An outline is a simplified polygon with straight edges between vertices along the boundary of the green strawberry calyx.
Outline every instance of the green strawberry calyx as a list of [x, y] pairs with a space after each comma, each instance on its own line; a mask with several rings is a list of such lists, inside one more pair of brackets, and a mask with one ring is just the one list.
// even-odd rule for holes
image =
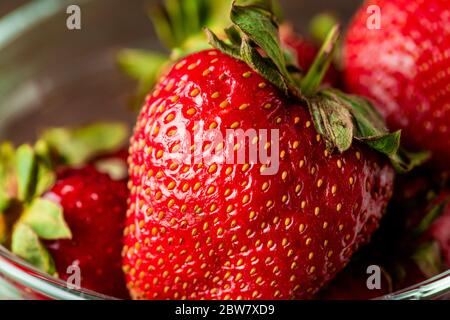
[[447, 267], [444, 262], [441, 253], [441, 247], [437, 241], [429, 241], [418, 246], [414, 252], [411, 257], [419, 269], [427, 278], [431, 278], [445, 271]]
[[12, 252], [39, 269], [52, 275], [56, 275], [56, 269], [52, 258], [43, 244], [42, 240], [72, 239], [72, 233], [64, 218], [63, 208], [58, 204], [45, 198], [45, 194], [55, 183], [57, 178], [56, 170], [61, 167], [77, 167], [87, 164], [97, 156], [114, 152], [124, 146], [128, 136], [128, 127], [121, 123], [108, 123], [104, 122], [76, 128], [54, 128], [46, 130], [41, 134], [40, 138], [34, 145], [24, 144], [15, 149], [11, 143], [5, 142], [0, 144], [0, 244], [10, 248]]
[[277, 18], [270, 9], [270, 1], [256, 0], [247, 0], [243, 6], [239, 1], [233, 1], [230, 17], [232, 25], [225, 30], [228, 39], [220, 39], [211, 29], [205, 28], [210, 45], [224, 53], [243, 61], [287, 95], [302, 102], [307, 105], [312, 116], [316, 129], [324, 138], [330, 152], [336, 151], [343, 153], [349, 149], [354, 141], [358, 141], [387, 156], [395, 168], [400, 172], [406, 172], [427, 160], [429, 156], [428, 152], [410, 153], [400, 147], [401, 132], [389, 132], [382, 118], [371, 103], [365, 98], [346, 94], [336, 89], [326, 88], [321, 87], [322, 81], [332, 61], [339, 37], [339, 26], [334, 26], [328, 34], [314, 62], [306, 74], [302, 75], [287, 61], [286, 56], [281, 48]]
[[[157, 7], [151, 14], [157, 34], [172, 51], [170, 56], [139, 50], [128, 49], [119, 52], [118, 61], [123, 71], [139, 82], [138, 94], [133, 103], [137, 108], [141, 106], [145, 96], [152, 88], [161, 75], [165, 73], [178, 59], [189, 54], [213, 47], [246, 63], [288, 96], [307, 104], [317, 131], [323, 136], [329, 150], [342, 153], [349, 149], [354, 141], [358, 141], [387, 156], [398, 172], [406, 172], [428, 160], [430, 154], [426, 152], [411, 153], [400, 147], [401, 131], [390, 133], [382, 118], [369, 101], [364, 98], [345, 94], [336, 89], [321, 87], [322, 81], [335, 55], [340, 33], [339, 26], [331, 26], [332, 19], [327, 19], [326, 23], [319, 21], [322, 29], [320, 37], [326, 37], [315, 61], [306, 74], [299, 70], [286, 49], [282, 49], [279, 33], [279, 22], [282, 15], [277, 0], [220, 0], [213, 3], [206, 0], [183, 1], [179, 0], [165, 0], [165, 5]], [[223, 14], [231, 6], [229, 17]]]
[[140, 108], [145, 96], [152, 88], [162, 74], [178, 59], [189, 54], [210, 48], [202, 28], [207, 27], [219, 33], [231, 22], [225, 13], [230, 11], [231, 0], [164, 0], [162, 4], [155, 5], [151, 8], [149, 15], [157, 35], [160, 40], [170, 52], [169, 54], [156, 53], [148, 50], [130, 49], [123, 49], [118, 53], [117, 60], [120, 69], [131, 78], [138, 82], [137, 92], [131, 101], [132, 107], [136, 109]]
[[421, 272], [426, 278], [430, 278], [444, 272], [448, 267], [445, 262], [444, 256], [442, 253], [442, 243], [440, 243], [439, 239], [435, 239], [429, 232], [430, 229], [434, 224], [444, 213], [450, 202], [450, 195], [446, 194], [434, 195], [434, 199], [431, 199], [431, 202], [425, 215], [417, 222], [412, 230], [409, 230], [404, 241], [405, 245], [402, 249]]

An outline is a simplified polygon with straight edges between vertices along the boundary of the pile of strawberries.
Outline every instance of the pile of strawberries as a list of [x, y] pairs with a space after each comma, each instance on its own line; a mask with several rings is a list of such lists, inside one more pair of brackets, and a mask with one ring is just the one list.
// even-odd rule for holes
[[[67, 280], [71, 265], [80, 268], [82, 287], [120, 298], [147, 299], [251, 299], [372, 298], [423, 280], [450, 269], [450, 195], [447, 178], [450, 171], [450, 9], [445, 0], [372, 0], [363, 5], [353, 20], [343, 42], [343, 69], [333, 55], [339, 43], [339, 27], [331, 26], [322, 46], [299, 36], [281, 18], [271, 0], [206, 1], [196, 0], [197, 10], [182, 0], [176, 13], [173, 6], [159, 7], [154, 13], [158, 34], [173, 51], [170, 57], [129, 49], [120, 54], [120, 66], [140, 81], [139, 100], [146, 93], [127, 152], [123, 151], [126, 129], [118, 124], [98, 124], [83, 128], [46, 130], [34, 146], [26, 145], [15, 148], [6, 142], [0, 146], [0, 241], [19, 256], [46, 272]], [[259, 135], [216, 144], [211, 132], [224, 135], [229, 130], [278, 132], [277, 136], [265, 140], [262, 151], [271, 153], [269, 161], [255, 161], [248, 156], [241, 162], [228, 162], [219, 156], [224, 149], [236, 156], [264, 139]], [[366, 266], [377, 265], [384, 271], [381, 292], [366, 289]], [[382, 12], [380, 29], [367, 29], [368, 6], [378, 5]], [[212, 161], [193, 161], [204, 154], [213, 154]], [[200, 134], [202, 143], [191, 143], [191, 138]], [[230, 11], [229, 19], [223, 19], [223, 7]], [[267, 173], [276, 158], [276, 172]]]

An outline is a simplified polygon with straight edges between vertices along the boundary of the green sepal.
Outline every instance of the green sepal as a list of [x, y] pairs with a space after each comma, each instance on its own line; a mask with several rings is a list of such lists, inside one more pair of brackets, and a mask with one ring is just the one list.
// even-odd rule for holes
[[[224, 30], [226, 35], [228, 39], [231, 43], [236, 49], [241, 45], [242, 41], [242, 37], [239, 31], [236, 26], [230, 26]], [[210, 39], [209, 35], [208, 38], [209, 39]], [[211, 44], [211, 40], [209, 43]], [[211, 33], [213, 32], [211, 31], [210, 31]]]
[[150, 16], [159, 39], [171, 50], [176, 49], [186, 52], [192, 52], [193, 38], [198, 43], [205, 42], [204, 34], [202, 36], [202, 28], [207, 27], [216, 31], [222, 31], [230, 22], [227, 16], [222, 13], [228, 12], [231, 2], [230, 0], [217, 0], [213, 1], [207, 0], [165, 0], [163, 4], [153, 7], [150, 12]]
[[240, 34], [236, 28], [230, 28], [226, 29], [226, 33], [232, 37], [231, 43], [228, 43], [220, 39], [210, 30], [206, 28], [205, 31], [207, 35], [210, 45], [222, 52], [237, 59], [245, 62], [254, 70], [261, 74], [265, 78], [270, 80], [274, 85], [286, 94], [288, 94], [288, 85], [283, 77], [276, 69], [276, 67], [270, 59], [264, 58], [260, 55], [258, 51], [254, 48], [245, 34]]
[[431, 156], [431, 152], [426, 151], [418, 152], [410, 152], [403, 148], [399, 148], [398, 152], [394, 156], [390, 157], [391, 162], [396, 171], [403, 174], [409, 172], [415, 168], [421, 166], [429, 160]]
[[35, 184], [34, 184], [37, 165], [36, 158], [33, 148], [29, 145], [25, 144], [19, 147], [16, 152], [16, 161], [15, 159], [16, 167], [17, 185], [18, 195], [18, 199], [23, 202], [26, 202], [30, 200], [34, 192], [35, 188]]
[[13, 197], [16, 192], [15, 187], [15, 167], [14, 162], [15, 156], [15, 152], [14, 148], [12, 144], [8, 142], [3, 142], [5, 143], [0, 143], [0, 213], [7, 209]]
[[[298, 97], [300, 93], [293, 78], [289, 73], [285, 59], [285, 54], [280, 48], [276, 24], [271, 14], [256, 7], [232, 7], [236, 15], [231, 19], [235, 19], [240, 25], [236, 24], [226, 29], [225, 32], [229, 37], [229, 41], [223, 41], [210, 30], [205, 29], [210, 45], [220, 51], [235, 58], [243, 61], [287, 95], [292, 94]], [[269, 50], [268, 57], [263, 57], [254, 45], [255, 39], [255, 35], [263, 46]], [[251, 25], [256, 23], [260, 23], [271, 28], [267, 34], [258, 34], [258, 30]], [[246, 21], [245, 14], [248, 10], [254, 12], [250, 16], [249, 21]], [[281, 73], [279, 68], [282, 68]]]
[[450, 201], [450, 196], [444, 199], [439, 203], [434, 206], [431, 209], [422, 219], [417, 226], [413, 231], [413, 236], [418, 237], [425, 233], [437, 219], [441, 216], [444, 211], [444, 210], [449, 203]]
[[108, 174], [111, 178], [112, 179], [117, 181], [125, 179], [128, 177], [128, 167], [126, 163], [125, 164], [123, 160], [118, 159], [114, 159], [110, 158], [112, 159], [102, 159], [95, 162], [95, 167], [99, 172]]
[[270, 0], [235, 0], [234, 2], [234, 6], [249, 7], [254, 7], [262, 9], [269, 12], [273, 12], [275, 4], [274, 1]]
[[39, 237], [31, 227], [24, 223], [19, 222], [15, 226], [12, 234], [11, 251], [19, 257], [23, 259], [42, 271], [54, 275], [56, 272], [55, 265], [53, 259], [45, 247], [40, 240]]
[[0, 189], [0, 214], [9, 206], [11, 199], [9, 195], [4, 191], [6, 190]]
[[340, 29], [339, 25], [335, 25], [328, 34], [322, 46], [313, 63], [305, 76], [301, 81], [300, 86], [302, 94], [307, 97], [314, 95], [319, 88], [332, 62], [335, 51], [337, 46], [336, 45], [339, 39], [340, 35]]
[[36, 185], [35, 190], [34, 197], [40, 196], [50, 189], [56, 181], [56, 174], [54, 170], [54, 165], [50, 148], [46, 142], [42, 140], [38, 140], [35, 145], [34, 148], [37, 159]]
[[72, 234], [64, 218], [63, 208], [59, 205], [49, 200], [41, 198], [36, 198], [29, 206], [25, 208], [25, 212], [20, 219], [21, 222], [26, 224], [37, 234], [39, 238], [47, 240], [66, 239], [71, 239]]
[[237, 59], [241, 59], [240, 52], [238, 47], [232, 44], [228, 44], [228, 43], [219, 39], [213, 31], [207, 28], [205, 28], [205, 32], [207, 36], [209, 44], [220, 51]]
[[248, 38], [244, 37], [242, 42], [241, 47], [240, 55], [247, 64], [254, 70], [255, 70], [266, 79], [270, 79], [270, 82], [287, 95], [289, 95], [289, 84], [281, 74], [277, 72], [273, 63], [270, 59], [264, 58], [260, 55], [258, 51], [252, 46]]
[[96, 156], [105, 153], [116, 151], [126, 143], [129, 131], [127, 126], [121, 123], [97, 123], [83, 127], [70, 129], [64, 128], [47, 129], [42, 135], [42, 139], [47, 142], [51, 149], [55, 150], [58, 155], [62, 158], [63, 163], [73, 166], [77, 166], [87, 162]]
[[336, 149], [342, 154], [352, 146], [354, 129], [353, 120], [350, 111], [335, 95], [318, 95], [306, 100], [316, 129], [319, 134], [324, 137], [328, 150], [333, 151]]
[[324, 42], [332, 29], [334, 27], [339, 24], [339, 20], [334, 14], [325, 12], [317, 15], [312, 18], [308, 26], [309, 33], [311, 37], [316, 43], [321, 44]]
[[282, 51], [280, 41], [278, 30], [278, 26], [274, 16], [271, 11], [264, 10], [264, 7], [248, 6], [240, 6], [233, 4], [231, 12], [231, 20], [246, 36], [260, 48], [261, 48], [270, 60], [271, 60], [290, 87], [295, 88], [296, 84], [288, 70], [284, 52]]
[[8, 238], [8, 230], [6, 221], [4, 213], [0, 211], [0, 245], [4, 245], [6, 242]]
[[167, 61], [169, 57], [165, 55], [144, 50], [130, 49], [125, 49], [120, 51], [117, 57], [117, 61], [122, 71], [132, 78], [136, 80], [149, 79], [155, 80], [159, 74], [161, 68]]
[[121, 70], [130, 77], [138, 81], [138, 85], [136, 93], [131, 102], [132, 108], [138, 110], [142, 107], [142, 103], [148, 93], [154, 86], [156, 82], [166, 67], [171, 61], [170, 57], [164, 55], [143, 50], [125, 49], [119, 52], [117, 59], [118, 64]]
[[411, 257], [416, 264], [422, 272], [427, 278], [433, 277], [445, 271], [445, 265], [442, 258], [441, 251], [439, 244], [435, 241], [425, 243], [421, 244], [416, 250]]
[[147, 51], [130, 49], [121, 50], [118, 55], [118, 64], [123, 71], [132, 78], [138, 81], [137, 93], [131, 103], [133, 109], [139, 110], [145, 97], [152, 89], [162, 73], [177, 60], [189, 54], [205, 50], [210, 48], [202, 28], [208, 27], [216, 32], [222, 32], [230, 23], [229, 17], [223, 13], [228, 12], [231, 5], [231, 0], [165, 0], [160, 4], [152, 7], [149, 14], [151, 20], [158, 37], [166, 46], [171, 51], [170, 55], [164, 55]]
[[382, 117], [371, 103], [363, 97], [345, 94], [335, 89], [326, 89], [327, 94], [338, 96], [347, 107], [351, 109], [351, 113], [354, 119], [355, 127], [355, 131], [354, 135], [355, 139], [367, 144], [371, 148], [387, 156], [396, 170], [401, 173], [409, 172], [414, 168], [426, 162], [430, 156], [430, 152], [421, 152], [413, 153], [407, 151], [400, 147], [401, 132], [397, 131], [392, 133], [388, 130]]

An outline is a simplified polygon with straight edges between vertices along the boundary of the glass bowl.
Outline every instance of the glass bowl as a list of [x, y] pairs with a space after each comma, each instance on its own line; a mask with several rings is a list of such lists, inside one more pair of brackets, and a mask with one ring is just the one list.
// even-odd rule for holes
[[[134, 84], [119, 73], [115, 64], [115, 55], [118, 49], [124, 47], [143, 47], [161, 50], [144, 10], [151, 0], [124, 1], [120, 0], [42, 0], [30, 2], [0, 20], [0, 140], [7, 139], [19, 143], [35, 139], [36, 134], [42, 127], [82, 124], [100, 119], [126, 121], [132, 125], [135, 115], [126, 108], [129, 95], [134, 89]], [[70, 290], [63, 281], [44, 274], [10, 253], [0, 245], [0, 299], [114, 299], [104, 295], [86, 290]], [[306, 21], [314, 14], [328, 9], [339, 13], [341, 17], [348, 19], [360, 0], [335, 1], [319, 0], [290, 1], [284, 0], [283, 5], [292, 21]], [[409, 288], [378, 298], [395, 300], [414, 299], [450, 299], [450, 271]], [[70, 31], [66, 26], [66, 7], [75, 3], [81, 7], [82, 29]], [[296, 28], [304, 31], [305, 26], [300, 24]]]

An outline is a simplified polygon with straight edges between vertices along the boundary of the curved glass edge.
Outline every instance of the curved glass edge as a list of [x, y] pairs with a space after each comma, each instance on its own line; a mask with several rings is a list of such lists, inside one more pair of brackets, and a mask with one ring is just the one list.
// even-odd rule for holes
[[[63, 281], [59, 280], [41, 272], [12, 254], [5, 247], [0, 246], [0, 273], [9, 279], [13, 280], [26, 286], [35, 291], [43, 294], [51, 298], [63, 300], [81, 300], [90, 299], [95, 300], [116, 299], [87, 290], [79, 291], [68, 289]], [[36, 0], [15, 10], [1, 19], [0, 20], [0, 50], [19, 37], [38, 23], [59, 12], [74, 1], [68, 0]], [[450, 293], [450, 269], [448, 271], [435, 277], [408, 288], [377, 298], [377, 300], [408, 300], [431, 299]], [[33, 275], [14, 266], [11, 262], [33, 272]], [[93, 0], [78, 0], [77, 3], [87, 2]]]
[[376, 299], [381, 300], [421, 300], [438, 299], [447, 296], [447, 298], [450, 298], [450, 270], [447, 271], [416, 285], [400, 290], [391, 294], [386, 295]]
[[115, 298], [111, 297], [87, 290], [84, 289], [78, 290], [69, 289], [64, 281], [50, 276], [42, 272], [14, 255], [8, 250], [2, 246], [0, 246], [0, 275], [3, 275], [6, 279], [19, 283], [38, 293], [53, 299], [62, 300], [118, 300]]
[[[15, 10], [8, 14], [0, 20], [0, 50], [16, 39], [21, 35], [43, 20], [59, 12], [64, 8], [71, 4], [74, 1], [68, 0], [35, 0]], [[79, 0], [76, 2], [81, 3], [89, 0]]]

